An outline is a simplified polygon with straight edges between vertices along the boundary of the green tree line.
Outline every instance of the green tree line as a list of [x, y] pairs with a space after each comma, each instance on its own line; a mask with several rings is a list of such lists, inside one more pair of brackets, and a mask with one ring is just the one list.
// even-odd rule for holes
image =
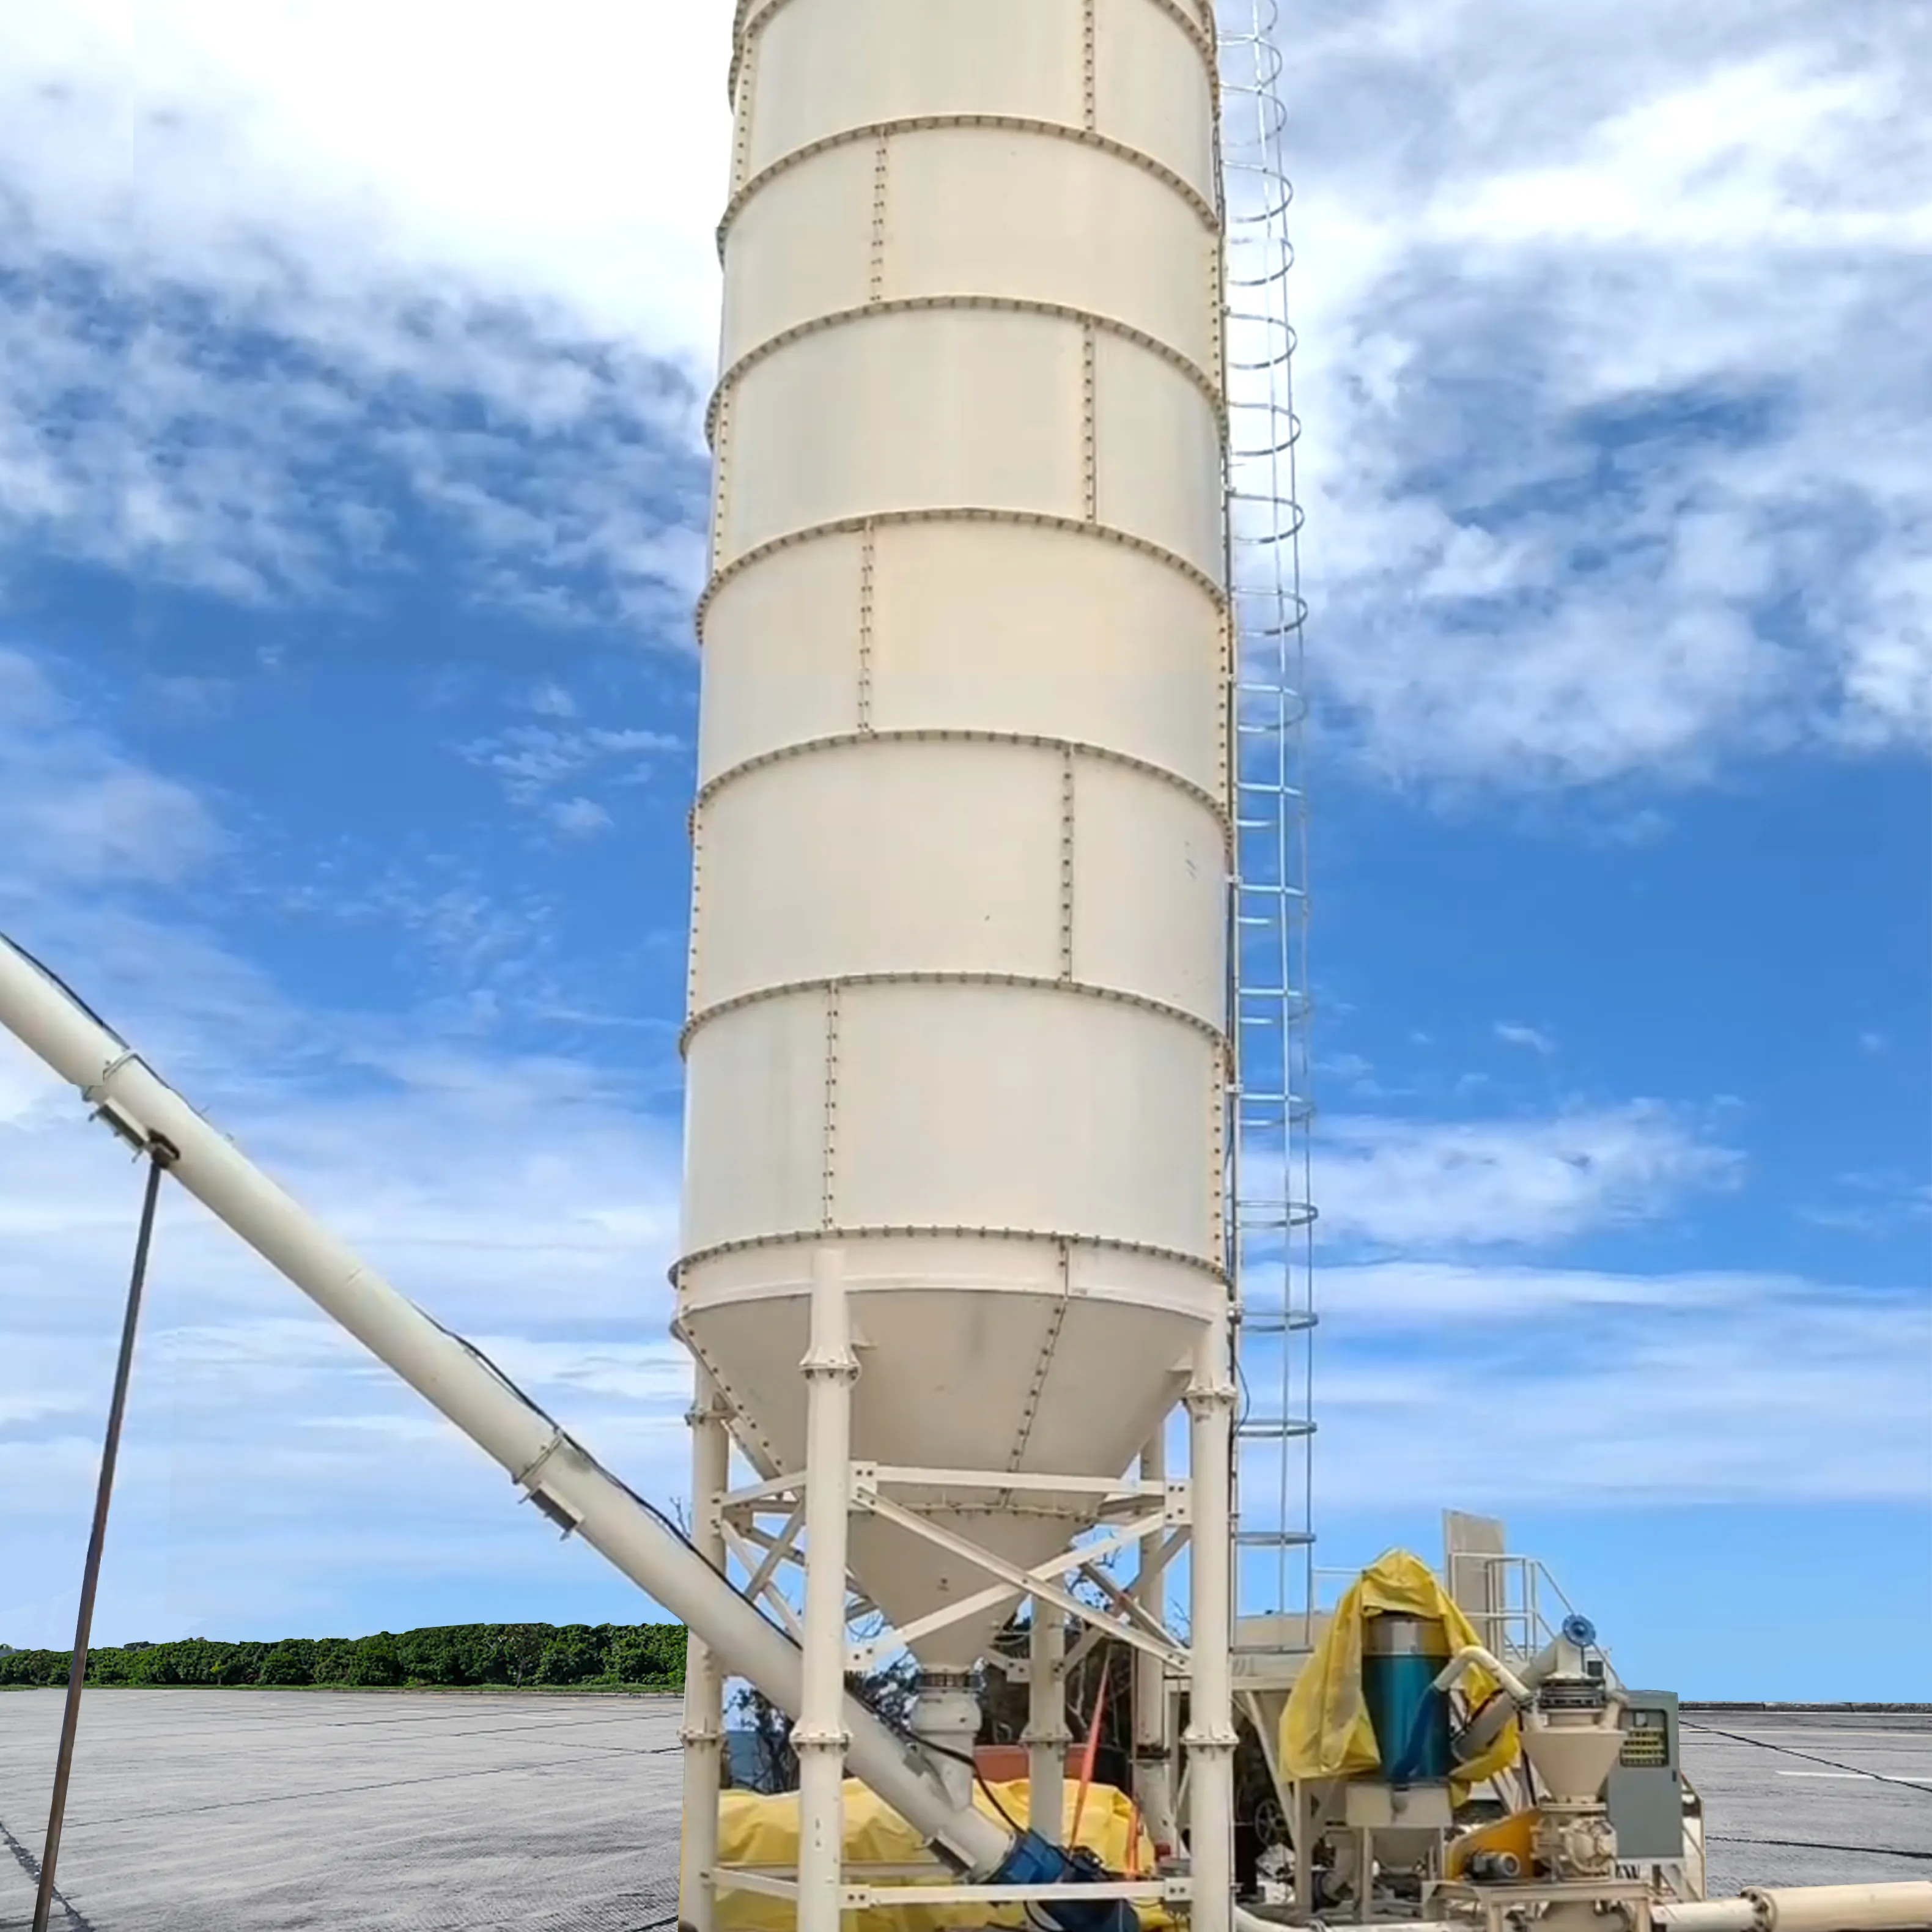
[[[427, 1686], [580, 1687], [678, 1690], [683, 1686], [686, 1633], [682, 1625], [507, 1624], [437, 1627], [348, 1639], [287, 1638], [278, 1642], [227, 1642], [203, 1638], [90, 1649], [86, 1682], [104, 1686]], [[72, 1669], [72, 1651], [23, 1650], [0, 1653], [0, 1688], [64, 1686]]]

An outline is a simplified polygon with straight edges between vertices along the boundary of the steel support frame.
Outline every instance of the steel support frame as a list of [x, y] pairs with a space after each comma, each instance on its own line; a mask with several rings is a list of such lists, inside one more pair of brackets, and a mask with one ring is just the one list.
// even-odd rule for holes
[[1062, 1843], [1065, 1821], [1065, 1786], [1067, 1749], [1072, 1740], [1066, 1720], [1066, 1618], [1057, 1606], [1036, 1601], [1030, 1622], [1028, 1664], [1028, 1720], [1022, 1739], [1028, 1752], [1029, 1808], [1028, 1822], [1035, 1834], [1053, 1845]]
[[[1057, 1608], [1075, 1625], [1096, 1628], [1178, 1670], [1187, 1668], [1188, 1648], [1130, 1593], [1115, 1592], [1119, 1610], [1087, 1604], [1060, 1585], [1058, 1578], [1084, 1571], [1138, 1544], [1155, 1546], [1143, 1560], [1152, 1573], [1163, 1570], [1190, 1540], [1188, 1484], [1166, 1480], [1124, 1484], [1089, 1478], [884, 1466], [850, 1460], [844, 1463], [846, 1499], [850, 1510], [887, 1520], [998, 1580], [928, 1616], [848, 1646], [844, 1669], [860, 1673], [916, 1640], [1000, 1602], [1026, 1598]], [[1100, 1500], [1100, 1519], [1124, 1517], [1091, 1541], [1072, 1544], [1042, 1563], [1024, 1568], [894, 1500], [886, 1490], [933, 1488], [1088, 1492]], [[797, 1498], [812, 1480], [808, 1469], [732, 1490], [721, 1500], [725, 1538], [773, 1604], [784, 1601], [774, 1581], [778, 1567], [788, 1562], [810, 1571], [809, 1554], [796, 1546], [798, 1528], [809, 1530], [809, 1510], [801, 1511]], [[782, 1517], [784, 1526], [776, 1534], [756, 1526], [759, 1516]]]
[[[1035, 1790], [1064, 1777], [1068, 1736], [1059, 1690], [1068, 1671], [1106, 1636], [1129, 1644], [1136, 1654], [1137, 1808], [1171, 1868], [1157, 1878], [1078, 1887], [1083, 1900], [1122, 1899], [1183, 1907], [1199, 1932], [1230, 1932], [1232, 1918], [1232, 1558], [1226, 1534], [1231, 1512], [1233, 1387], [1228, 1324], [1218, 1319], [1205, 1331], [1185, 1400], [1190, 1418], [1190, 1468], [1184, 1477], [1168, 1475], [1162, 1436], [1150, 1439], [1131, 1479], [885, 1465], [842, 1454], [825, 1465], [760, 1478], [720, 1496], [717, 1513], [724, 1539], [768, 1602], [779, 1606], [814, 1655], [809, 1588], [816, 1555], [845, 1607], [843, 1538], [835, 1567], [824, 1561], [830, 1539], [814, 1532], [818, 1499], [838, 1489], [847, 1513], [871, 1515], [941, 1549], [992, 1579], [987, 1587], [926, 1616], [854, 1642], [840, 1628], [843, 1671], [862, 1673], [911, 1642], [999, 1603], [1031, 1599], [1036, 1612], [1029, 1658], [1010, 1667], [1030, 1684], [1026, 1742]], [[922, 1514], [901, 1497], [935, 1491], [1083, 1496], [1100, 1532], [1032, 1566], [1021, 1566]], [[850, 1872], [828, 1885], [822, 1856], [808, 1870], [806, 1812], [802, 1800], [800, 1862], [796, 1875], [769, 1868], [717, 1868], [714, 1884], [797, 1903], [800, 1932], [816, 1932], [824, 1898], [837, 1898], [839, 1912], [913, 1905], [1016, 1904], [1061, 1896], [1067, 1888], [856, 1882]], [[1191, 1558], [1193, 1642], [1174, 1636], [1163, 1612], [1166, 1576], [1202, 1522], [1219, 1524], [1216, 1556]], [[1194, 1716], [1186, 1736], [1186, 1771], [1175, 1787], [1171, 1691], [1181, 1681], [1190, 1685]], [[778, 1571], [790, 1563], [807, 1577], [808, 1612], [800, 1620], [777, 1586]], [[1124, 1590], [1099, 1568], [1112, 1556], [1138, 1548], [1138, 1574]], [[1029, 1822], [1051, 1840], [1061, 1828], [1050, 1802]], [[1094, 1585], [1101, 1602], [1075, 1596], [1063, 1581], [1078, 1576]], [[819, 1352], [817, 1304], [827, 1286], [815, 1273], [813, 1354]], [[811, 1387], [822, 1402], [832, 1391], [824, 1371]], [[1179, 1815], [1188, 1819], [1187, 1846], [1180, 1843]]]
[[843, 1910], [843, 1785], [848, 1735], [843, 1722], [848, 1629], [846, 1621], [852, 1389], [860, 1370], [851, 1345], [842, 1250], [826, 1246], [814, 1254], [808, 1348], [802, 1364], [807, 1384], [807, 1467], [804, 1484], [804, 1526], [811, 1559], [805, 1568], [802, 1696], [790, 1738], [800, 1774], [796, 1932], [840, 1932]]
[[1189, 1724], [1186, 1732], [1188, 1834], [1192, 1881], [1192, 1932], [1232, 1932], [1234, 1886], [1233, 1827], [1236, 1733], [1232, 1693], [1234, 1416], [1236, 1400], [1229, 1320], [1225, 1312], [1204, 1330], [1196, 1344], [1192, 1376], [1186, 1398], [1190, 1430], [1190, 1473], [1195, 1532], [1190, 1561], [1192, 1642], [1186, 1656], [1190, 1684]]
[[[1186, 1880], [1174, 1877], [1152, 1880], [1120, 1880], [1066, 1885], [974, 1886], [904, 1882], [842, 1885], [838, 1894], [841, 1912], [953, 1905], [1006, 1906], [1074, 1896], [1083, 1903], [1117, 1900], [1185, 1906], [1191, 1894]], [[802, 1881], [770, 1868], [735, 1867], [720, 1870], [718, 1885], [774, 1898], [803, 1904]]]
[[[1173, 1711], [1168, 1693], [1168, 1668], [1160, 1658], [1144, 1650], [1136, 1652], [1133, 1718], [1133, 1796], [1141, 1819], [1148, 1831], [1157, 1869], [1177, 1857], [1181, 1843], [1174, 1802], [1173, 1774]], [[1142, 1616], [1162, 1619], [1167, 1564], [1163, 1550], [1156, 1546], [1146, 1550], [1131, 1592], [1131, 1604]], [[1138, 1472], [1143, 1486], [1167, 1484], [1167, 1464], [1164, 1420], [1142, 1450]]]

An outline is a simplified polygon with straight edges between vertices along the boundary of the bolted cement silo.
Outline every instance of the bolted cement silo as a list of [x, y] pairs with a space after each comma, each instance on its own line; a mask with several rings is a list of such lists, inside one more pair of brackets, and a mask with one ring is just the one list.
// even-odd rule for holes
[[[744, 0], [735, 23], [734, 178], [720, 232], [725, 280], [710, 582], [701, 602], [702, 710], [687, 1034], [687, 1172], [676, 1318], [753, 1463], [770, 1476], [804, 1468], [812, 1282], [830, 1256], [842, 1276], [853, 1352], [850, 1455], [895, 1472], [902, 1507], [1021, 1569], [1060, 1550], [1172, 1410], [1227, 1306], [1223, 1225], [1230, 645], [1224, 583], [1221, 259], [1214, 25], [1209, 0]], [[862, 1510], [850, 1526], [854, 1576], [902, 1630], [982, 1592], [989, 1575], [957, 1550]], [[913, 1634], [928, 1670], [962, 1670], [982, 1654], [1010, 1600]]]

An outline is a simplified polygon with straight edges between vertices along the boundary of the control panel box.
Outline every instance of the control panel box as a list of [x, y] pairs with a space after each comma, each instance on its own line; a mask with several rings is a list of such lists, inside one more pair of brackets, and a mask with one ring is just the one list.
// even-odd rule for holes
[[1618, 1861], [1624, 1865], [1678, 1859], [1682, 1856], [1684, 1799], [1680, 1757], [1678, 1698], [1674, 1693], [1634, 1690], [1624, 1693], [1628, 1704], [1623, 1720], [1624, 1736], [1618, 1762], [1610, 1774], [1605, 1794], [1611, 1820], [1616, 1834]]

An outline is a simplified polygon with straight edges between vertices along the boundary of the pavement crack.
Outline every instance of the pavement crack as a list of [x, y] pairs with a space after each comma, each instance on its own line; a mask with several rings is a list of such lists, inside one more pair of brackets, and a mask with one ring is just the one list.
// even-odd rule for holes
[[[0, 1842], [3, 1842], [38, 1892], [42, 1876], [40, 1862], [13, 1833], [4, 1820], [0, 1819]], [[56, 1887], [52, 1900], [63, 1914], [71, 1932], [98, 1932], [89, 1921]]]

